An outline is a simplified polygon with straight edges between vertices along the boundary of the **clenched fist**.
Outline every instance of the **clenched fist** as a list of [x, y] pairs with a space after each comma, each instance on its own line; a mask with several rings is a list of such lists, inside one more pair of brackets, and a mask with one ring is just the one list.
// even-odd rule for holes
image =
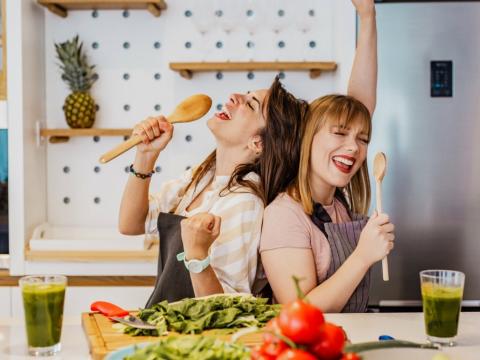
[[394, 246], [394, 241], [395, 237], [394, 232], [394, 226], [390, 221], [388, 215], [384, 214], [378, 214], [375, 212], [368, 221], [361, 233], [360, 238], [354, 253], [361, 258], [363, 262], [370, 266], [387, 256]]
[[221, 218], [209, 213], [200, 213], [181, 221], [181, 235], [187, 261], [194, 259], [201, 260], [207, 257], [209, 249], [211, 245], [220, 234]]
[[354, 6], [360, 17], [370, 16], [375, 14], [375, 7], [374, 0], [351, 0]]
[[164, 149], [171, 139], [173, 134], [173, 125], [167, 121], [167, 119], [163, 116], [156, 117], [150, 117], [136, 125], [133, 130], [132, 135], [138, 135], [142, 137], [143, 142], [138, 145], [138, 151], [142, 153], [160, 153], [160, 151]]

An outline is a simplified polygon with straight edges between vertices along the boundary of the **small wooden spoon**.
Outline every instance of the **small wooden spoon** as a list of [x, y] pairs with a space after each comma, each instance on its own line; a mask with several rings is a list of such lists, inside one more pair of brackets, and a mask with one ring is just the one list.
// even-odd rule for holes
[[[375, 157], [373, 166], [374, 168], [374, 175], [376, 182], [376, 207], [379, 214], [383, 212], [382, 207], [382, 192], [381, 187], [382, 181], [385, 175], [386, 171], [387, 162], [385, 154], [382, 152], [378, 152]], [[386, 256], [382, 261], [382, 265], [383, 279], [385, 281], [389, 281], [389, 277], [388, 260]]]
[[[202, 94], [197, 94], [187, 98], [181, 102], [167, 118], [170, 123], [181, 123], [194, 121], [202, 117], [210, 110], [212, 102], [211, 98], [209, 96]], [[104, 164], [122, 154], [142, 142], [141, 136], [133, 135], [129, 139], [103, 155], [99, 159], [100, 163]]]

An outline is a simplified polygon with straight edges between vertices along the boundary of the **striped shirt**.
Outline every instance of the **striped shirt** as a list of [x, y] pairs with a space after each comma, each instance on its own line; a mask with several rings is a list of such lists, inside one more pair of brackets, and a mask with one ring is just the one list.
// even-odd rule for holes
[[[191, 186], [186, 193], [185, 190], [193, 175], [193, 170], [189, 170], [180, 178], [164, 183], [157, 194], [149, 194], [149, 211], [146, 219], [145, 232], [148, 241], [160, 241], [157, 226], [157, 219], [160, 212], [169, 212], [176, 208], [175, 214], [189, 217], [202, 212], [208, 212], [222, 218], [220, 233], [209, 249], [211, 265], [225, 293], [252, 293], [267, 282], [261, 266], [257, 266], [259, 259], [258, 253], [263, 212], [264, 207], [262, 200], [245, 188], [239, 187], [234, 188], [232, 192], [225, 191], [219, 196], [229, 181], [229, 176], [217, 176], [213, 179], [210, 189], [205, 192], [201, 205], [188, 212], [187, 208], [196, 196], [207, 186], [214, 175], [213, 171], [202, 179], [196, 187]], [[258, 176], [251, 172], [246, 178], [258, 181]]]

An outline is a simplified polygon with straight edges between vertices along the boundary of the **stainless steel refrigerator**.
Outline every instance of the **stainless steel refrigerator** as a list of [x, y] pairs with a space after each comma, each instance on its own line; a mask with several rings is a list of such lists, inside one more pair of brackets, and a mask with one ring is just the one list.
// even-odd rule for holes
[[410, 1], [398, 2], [377, 2], [377, 13], [379, 44], [379, 67], [378, 104], [374, 117], [374, 133], [369, 152], [370, 166], [376, 151], [384, 151], [388, 159], [387, 175], [384, 180], [383, 207], [390, 215], [396, 226], [396, 243], [394, 251], [389, 258], [390, 282], [382, 282], [380, 265], [375, 267], [370, 304], [407, 305], [420, 301], [419, 270], [441, 268], [461, 270], [467, 275], [464, 297], [468, 305], [479, 306], [480, 302], [480, 1], [425, 2]]

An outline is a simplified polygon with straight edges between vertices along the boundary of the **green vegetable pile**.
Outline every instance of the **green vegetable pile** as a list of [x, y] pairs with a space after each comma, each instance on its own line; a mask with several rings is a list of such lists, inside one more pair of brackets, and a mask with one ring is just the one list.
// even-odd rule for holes
[[168, 330], [184, 334], [197, 334], [208, 329], [231, 329], [256, 326], [261, 328], [271, 319], [278, 315], [280, 310], [280, 305], [267, 305], [268, 299], [242, 296], [220, 296], [201, 299], [186, 299], [170, 304], [166, 301], [156, 304], [149, 308], [141, 310], [138, 317], [144, 321], [156, 326], [157, 330], [149, 330], [126, 327], [124, 332], [134, 336], [144, 335], [149, 336], [155, 336], [164, 335]]
[[196, 360], [222, 360], [226, 359], [233, 360], [248, 360], [250, 357], [250, 351], [244, 346], [237, 344], [233, 344], [225, 342], [213, 337], [204, 336], [200, 337], [179, 336], [175, 337], [173, 336], [164, 339], [158, 342], [136, 350], [135, 353], [124, 358], [124, 360], [183, 360], [187, 359]]

